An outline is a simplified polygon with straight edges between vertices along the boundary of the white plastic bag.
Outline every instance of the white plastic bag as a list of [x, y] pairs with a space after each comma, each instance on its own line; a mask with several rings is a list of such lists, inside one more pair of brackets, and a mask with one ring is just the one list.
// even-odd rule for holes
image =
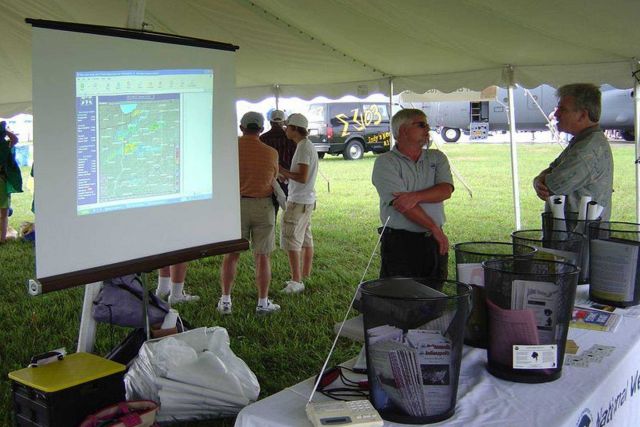
[[284, 211], [286, 211], [286, 196], [284, 192], [280, 186], [279, 182], [274, 178], [271, 183], [271, 185], [275, 195], [280, 208]]
[[228, 334], [225, 328], [218, 327], [195, 329], [178, 334], [145, 342], [125, 377], [126, 396], [128, 401], [142, 399], [153, 400], [161, 404], [157, 417], [158, 422], [193, 420], [236, 415], [243, 407], [258, 399], [260, 387], [256, 377], [243, 360], [237, 357], [230, 348]]

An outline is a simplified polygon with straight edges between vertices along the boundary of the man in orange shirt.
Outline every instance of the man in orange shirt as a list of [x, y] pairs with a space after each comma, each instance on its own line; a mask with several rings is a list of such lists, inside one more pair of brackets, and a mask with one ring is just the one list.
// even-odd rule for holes
[[[279, 310], [280, 306], [271, 302], [268, 298], [268, 293], [271, 277], [270, 253], [275, 249], [275, 220], [272, 201], [272, 183], [278, 173], [278, 154], [276, 150], [262, 143], [259, 138], [264, 122], [262, 115], [256, 112], [248, 112], [241, 118], [240, 127], [243, 135], [239, 139], [239, 169], [241, 204], [241, 223], [242, 237], [250, 241], [254, 256], [258, 294], [257, 314], [269, 314]], [[237, 265], [241, 253], [224, 254], [221, 272], [222, 295], [217, 305], [217, 311], [225, 315], [232, 313], [231, 292], [236, 275]]]

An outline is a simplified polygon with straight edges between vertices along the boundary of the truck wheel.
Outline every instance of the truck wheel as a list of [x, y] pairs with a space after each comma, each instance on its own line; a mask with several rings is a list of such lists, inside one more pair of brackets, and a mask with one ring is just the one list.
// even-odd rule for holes
[[325, 152], [318, 152], [317, 155], [318, 153], [318, 158], [321, 159], [323, 159], [325, 156]]
[[630, 142], [635, 141], [635, 136], [633, 131], [623, 131], [621, 134], [622, 138], [626, 141]]
[[357, 160], [362, 158], [364, 154], [363, 146], [360, 142], [356, 140], [351, 140], [347, 145], [343, 153], [344, 160]]
[[449, 142], [456, 142], [460, 139], [461, 135], [461, 133], [460, 129], [456, 128], [450, 128], [444, 127], [441, 131], [441, 135], [444, 141]]

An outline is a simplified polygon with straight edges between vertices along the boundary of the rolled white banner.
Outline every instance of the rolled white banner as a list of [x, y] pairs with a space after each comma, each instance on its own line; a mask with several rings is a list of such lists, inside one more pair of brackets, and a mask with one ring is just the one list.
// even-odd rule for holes
[[588, 204], [586, 214], [586, 219], [590, 221], [595, 220], [600, 216], [604, 209], [604, 207], [599, 205], [594, 201], [590, 201]]
[[578, 215], [578, 220], [583, 221], [587, 219], [587, 207], [589, 202], [591, 202], [592, 198], [591, 196], [582, 196], [580, 200], [579, 210]]
[[553, 195], [555, 196], [550, 196], [548, 200], [553, 217], [553, 229], [557, 231], [566, 231], [565, 214], [565, 199], [566, 199], [564, 195]]

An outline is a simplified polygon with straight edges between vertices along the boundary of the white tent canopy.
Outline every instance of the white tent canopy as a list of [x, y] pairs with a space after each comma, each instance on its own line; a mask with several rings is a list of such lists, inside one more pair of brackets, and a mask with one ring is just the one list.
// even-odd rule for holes
[[[132, 11], [139, 10], [146, 29], [230, 43], [240, 46], [237, 57], [237, 91], [239, 98], [254, 101], [274, 95], [310, 98], [320, 95], [335, 97], [350, 94], [362, 97], [372, 93], [387, 93], [391, 78], [396, 93], [406, 90], [421, 92], [433, 89], [449, 92], [462, 87], [477, 90], [493, 85], [505, 86], [512, 82], [530, 88], [545, 83], [555, 86], [576, 81], [607, 83], [619, 88], [633, 87], [632, 74], [640, 57], [640, 25], [640, 2], [636, 0], [611, 0], [604, 2], [581, 0], [552, 1], [548, 0], [460, 0], [440, 1], [406, 0], [146, 0], [4, 0], [0, 4], [0, 95], [0, 116], [29, 111], [31, 102], [31, 70], [30, 27], [23, 19], [30, 18], [124, 27]], [[513, 82], [503, 76], [507, 65], [513, 66]]]

